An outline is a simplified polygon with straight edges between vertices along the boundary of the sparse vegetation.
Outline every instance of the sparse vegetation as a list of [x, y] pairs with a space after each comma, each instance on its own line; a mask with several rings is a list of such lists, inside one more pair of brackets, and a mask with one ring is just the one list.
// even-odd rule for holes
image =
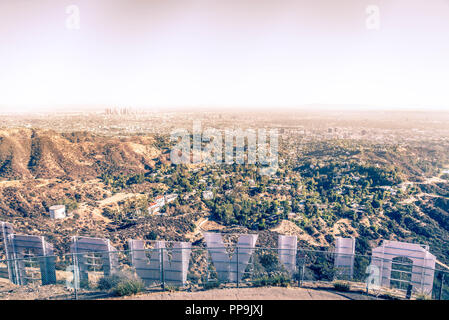
[[415, 296], [416, 300], [432, 300], [432, 297], [430, 295], [422, 293], [419, 294]]
[[258, 278], [254, 279], [252, 282], [255, 287], [268, 286], [280, 286], [284, 287], [288, 286], [291, 282], [291, 280], [289, 276], [281, 273], [281, 274], [268, 275]]
[[107, 291], [114, 295], [119, 296], [125, 296], [135, 294], [144, 291], [145, 286], [141, 280], [133, 275], [126, 273], [115, 273], [111, 275], [100, 278], [98, 282], [97, 288], [103, 291]]
[[205, 290], [209, 290], [211, 289], [218, 288], [220, 286], [220, 282], [218, 281], [207, 281], [203, 283], [203, 287]]
[[335, 281], [333, 284], [335, 290], [345, 292], [350, 291], [350, 287], [351, 288], [349, 283], [344, 281]]
[[105, 276], [99, 279], [97, 286], [99, 290], [105, 291], [109, 291], [116, 287], [118, 284], [123, 278], [123, 277], [117, 274], [111, 274], [113, 275]]
[[136, 294], [140, 292], [144, 291], [144, 285], [141, 280], [135, 279], [124, 279], [126, 280], [122, 280], [113, 288], [112, 292], [117, 296], [126, 296]]

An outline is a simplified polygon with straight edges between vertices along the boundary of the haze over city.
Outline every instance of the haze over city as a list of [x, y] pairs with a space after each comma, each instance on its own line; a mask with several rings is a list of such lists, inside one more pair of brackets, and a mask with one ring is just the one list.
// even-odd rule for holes
[[[418, 1], [393, 0], [365, 1], [266, 1], [218, 1], [182, 0], [156, 1], [77, 1], [79, 29], [68, 29], [67, 21], [74, 12], [65, 10], [74, 1], [19, 1], [0, 2], [0, 111], [5, 112], [80, 109], [88, 109], [94, 106], [127, 106], [153, 109], [197, 107], [206, 109], [225, 108], [295, 107], [319, 104], [345, 106], [353, 109], [362, 106], [390, 108], [428, 108], [449, 109], [449, 96], [446, 91], [449, 75], [449, 0]], [[365, 10], [371, 4], [379, 9], [379, 28], [370, 29], [366, 24], [371, 14]]]

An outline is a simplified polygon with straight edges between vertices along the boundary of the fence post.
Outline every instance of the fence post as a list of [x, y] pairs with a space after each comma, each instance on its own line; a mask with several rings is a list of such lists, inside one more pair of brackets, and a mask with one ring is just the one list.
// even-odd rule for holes
[[165, 290], [165, 282], [164, 265], [164, 248], [161, 248], [160, 250], [161, 272], [161, 281], [162, 289]]
[[300, 283], [300, 288], [303, 284], [305, 271], [305, 263], [303, 263], [302, 266], [301, 270]]
[[77, 267], [78, 263], [77, 262], [78, 260], [75, 252], [72, 254], [73, 266], [73, 278], [74, 296], [75, 300], [78, 300], [78, 292], [79, 276], [79, 270]]
[[412, 294], [413, 286], [412, 284], [408, 284], [408, 286], [406, 294], [406, 299], [409, 300], [411, 299]]
[[368, 295], [369, 295], [369, 278], [366, 282], [366, 287], [365, 294]]
[[14, 237], [14, 234], [12, 234], [8, 236], [8, 237], [12, 243], [13, 258], [14, 264], [15, 282], [15, 284], [19, 285], [23, 285], [21, 277], [21, 271], [20, 273], [18, 258], [16, 252]]
[[236, 266], [237, 270], [236, 275], [237, 273], [237, 288], [239, 288], [239, 248], [237, 244], [236, 251], [237, 257], [236, 262], [237, 260]]
[[445, 273], [442, 273], [441, 283], [439, 295], [439, 300], [442, 300], [443, 291], [444, 283]]

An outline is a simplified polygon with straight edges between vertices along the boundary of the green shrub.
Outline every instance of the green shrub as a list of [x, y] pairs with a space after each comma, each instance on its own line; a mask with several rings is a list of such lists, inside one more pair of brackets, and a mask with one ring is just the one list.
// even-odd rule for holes
[[89, 279], [81, 279], [80, 282], [80, 288], [86, 289], [90, 289], [90, 284], [88, 280]]
[[145, 238], [148, 240], [157, 240], [157, 236], [158, 236], [156, 232], [153, 230], [151, 230], [146, 236]]
[[421, 293], [416, 296], [416, 300], [432, 300], [431, 296], [428, 295], [423, 293]]
[[208, 281], [203, 284], [203, 288], [206, 290], [209, 290], [214, 288], [218, 288], [220, 284], [219, 281]]
[[268, 272], [270, 272], [275, 270], [278, 268], [278, 264], [279, 264], [278, 258], [274, 253], [270, 252], [266, 253], [265, 253], [259, 256], [259, 260], [264, 269]]
[[277, 275], [268, 276], [264, 276], [253, 280], [253, 285], [257, 287], [268, 286], [281, 286], [286, 287], [291, 282], [289, 277], [287, 275], [283, 274], [275, 274]]
[[179, 291], [180, 287], [179, 289], [179, 286], [171, 285], [166, 285], [164, 289], [166, 290], [164, 291], [171, 291], [171, 292], [175, 291]]
[[350, 284], [347, 282], [339, 281], [337, 281], [333, 283], [334, 287], [337, 291], [341, 291], [345, 292], [350, 291]]
[[97, 288], [100, 290], [109, 292], [117, 296], [122, 296], [135, 294], [144, 290], [144, 286], [143, 282], [132, 274], [125, 273], [119, 272], [121, 273], [115, 273], [111, 275], [104, 277], [98, 280]]
[[269, 281], [269, 277], [267, 276], [263, 276], [265, 277], [261, 277], [253, 280], [253, 285], [257, 287], [260, 287], [268, 285]]
[[382, 294], [377, 297], [379, 298], [387, 300], [400, 300], [400, 299], [392, 294], [387, 292], [387, 293]]
[[141, 280], [137, 279], [128, 279], [124, 280], [121, 280], [113, 289], [113, 293], [117, 296], [126, 296], [136, 294], [143, 291], [144, 289], [144, 285]]
[[98, 289], [104, 291], [108, 291], [112, 289], [118, 285], [122, 278], [121, 276], [117, 274], [112, 274], [114, 275], [107, 276], [100, 278], [97, 285]]

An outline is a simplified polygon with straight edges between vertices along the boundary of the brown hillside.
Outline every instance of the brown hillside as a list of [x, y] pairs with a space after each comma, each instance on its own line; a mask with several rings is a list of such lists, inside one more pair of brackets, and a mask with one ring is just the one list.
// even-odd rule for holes
[[79, 179], [84, 178], [93, 178], [105, 172], [114, 173], [120, 172], [125, 173], [144, 171], [145, 166], [152, 166], [155, 159], [159, 157], [161, 152], [155, 147], [153, 137], [128, 137], [124, 138], [95, 136], [89, 133], [81, 133], [61, 134], [48, 130], [14, 129], [0, 130], [0, 179], [15, 180], [19, 179], [42, 178], [50, 179], [59, 178]]

